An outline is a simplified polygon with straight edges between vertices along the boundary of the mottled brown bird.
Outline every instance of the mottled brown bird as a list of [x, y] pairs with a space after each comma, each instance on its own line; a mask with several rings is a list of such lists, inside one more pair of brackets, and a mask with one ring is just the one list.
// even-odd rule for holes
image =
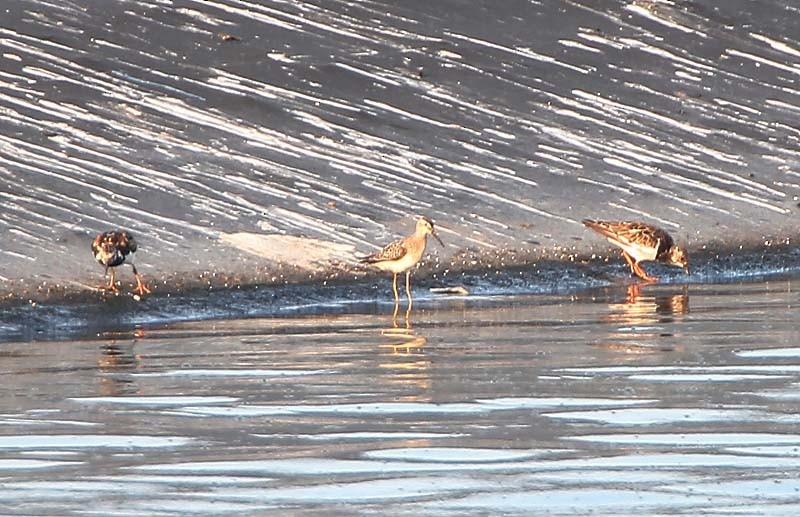
[[397, 277], [399, 273], [406, 272], [406, 290], [409, 302], [411, 304], [410, 276], [412, 267], [417, 264], [424, 254], [428, 235], [432, 235], [443, 247], [444, 245], [434, 229], [433, 223], [429, 218], [422, 216], [417, 220], [415, 231], [412, 235], [392, 242], [381, 250], [373, 254], [358, 258], [360, 262], [372, 265], [384, 271], [389, 271], [393, 273], [393, 290], [396, 303], [400, 303], [397, 285]]
[[103, 289], [107, 289], [115, 292], [119, 291], [115, 284], [115, 267], [127, 263], [131, 265], [136, 279], [137, 285], [134, 291], [140, 295], [152, 292], [144, 284], [138, 271], [133, 262], [133, 256], [137, 249], [137, 244], [130, 232], [119, 230], [99, 233], [92, 243], [91, 248], [95, 259], [105, 267], [105, 275], [110, 271], [109, 284], [99, 287]]
[[613, 244], [622, 249], [622, 254], [633, 274], [648, 282], [657, 282], [658, 278], [649, 276], [638, 263], [644, 261], [657, 261], [670, 265], [682, 267], [688, 275], [689, 271], [689, 262], [688, 255], [683, 248], [675, 244], [671, 236], [664, 230], [642, 222], [618, 221], [599, 221], [586, 219], [581, 222], [587, 227], [606, 237]]

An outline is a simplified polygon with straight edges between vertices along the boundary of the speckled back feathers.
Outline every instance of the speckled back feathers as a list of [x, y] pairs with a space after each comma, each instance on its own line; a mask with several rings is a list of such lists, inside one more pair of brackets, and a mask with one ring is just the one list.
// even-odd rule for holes
[[96, 260], [102, 265], [106, 267], [114, 267], [124, 263], [127, 257], [136, 251], [137, 247], [137, 243], [133, 237], [129, 232], [120, 230], [99, 233], [91, 244], [92, 252]]

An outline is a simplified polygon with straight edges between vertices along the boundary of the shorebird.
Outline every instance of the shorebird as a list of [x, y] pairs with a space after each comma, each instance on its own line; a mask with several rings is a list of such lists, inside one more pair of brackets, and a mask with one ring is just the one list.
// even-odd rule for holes
[[411, 268], [419, 262], [425, 250], [428, 234], [432, 235], [443, 247], [444, 245], [434, 229], [433, 223], [429, 218], [422, 216], [417, 220], [415, 231], [412, 235], [395, 241], [389, 244], [380, 251], [370, 255], [358, 258], [360, 262], [372, 265], [384, 271], [389, 271], [393, 273], [393, 290], [396, 304], [399, 304], [399, 296], [397, 284], [397, 277], [399, 273], [406, 272], [406, 291], [409, 303], [409, 312], [412, 301], [410, 283]]
[[91, 244], [92, 252], [96, 260], [105, 267], [105, 275], [111, 270], [109, 284], [99, 287], [103, 289], [107, 289], [115, 292], [119, 291], [115, 284], [115, 272], [114, 268], [124, 263], [131, 264], [138, 285], [134, 291], [140, 295], [152, 292], [144, 284], [133, 262], [133, 255], [137, 249], [137, 243], [131, 234], [126, 231], [117, 230], [99, 233]]
[[646, 223], [621, 221], [622, 222], [600, 221], [585, 219], [581, 222], [587, 227], [606, 237], [613, 244], [622, 249], [622, 254], [633, 274], [649, 282], [657, 282], [658, 278], [649, 276], [638, 263], [644, 261], [657, 261], [670, 265], [682, 267], [688, 275], [689, 271], [688, 255], [683, 248], [675, 244], [672, 238], [666, 231]]

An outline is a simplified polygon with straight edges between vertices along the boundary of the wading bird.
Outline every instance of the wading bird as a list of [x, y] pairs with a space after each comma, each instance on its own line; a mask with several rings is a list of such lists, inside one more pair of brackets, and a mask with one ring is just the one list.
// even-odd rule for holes
[[410, 282], [411, 268], [419, 262], [425, 250], [428, 235], [432, 235], [443, 247], [443, 243], [435, 231], [432, 221], [423, 215], [417, 220], [415, 231], [412, 235], [395, 241], [389, 244], [380, 251], [370, 255], [358, 258], [360, 262], [372, 265], [384, 271], [389, 271], [393, 273], [393, 290], [396, 304], [400, 304], [397, 284], [397, 277], [399, 273], [406, 272], [406, 291], [410, 308], [412, 301]]
[[617, 222], [585, 219], [581, 222], [587, 227], [606, 237], [613, 244], [622, 249], [622, 254], [633, 274], [649, 282], [657, 282], [658, 278], [649, 276], [638, 263], [645, 261], [657, 261], [670, 265], [682, 267], [688, 275], [689, 267], [688, 255], [683, 248], [675, 244], [671, 236], [664, 230], [642, 222], [629, 222], [625, 221]]
[[119, 291], [115, 284], [115, 272], [114, 268], [124, 263], [131, 264], [138, 285], [134, 291], [140, 295], [152, 292], [144, 284], [133, 262], [133, 256], [137, 249], [137, 243], [131, 234], [126, 231], [117, 230], [99, 233], [92, 243], [91, 248], [95, 259], [105, 267], [106, 276], [110, 270], [109, 284], [99, 287], [103, 289], [107, 289], [115, 292]]

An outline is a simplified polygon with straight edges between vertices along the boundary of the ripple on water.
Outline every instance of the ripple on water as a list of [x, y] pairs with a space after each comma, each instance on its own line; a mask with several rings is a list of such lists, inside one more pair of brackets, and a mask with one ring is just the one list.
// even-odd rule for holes
[[332, 370], [287, 370], [271, 369], [183, 369], [179, 370], [170, 370], [159, 372], [135, 373], [130, 375], [137, 377], [246, 377], [287, 377], [336, 373]]
[[631, 444], [640, 445], [662, 445], [678, 447], [698, 447], [740, 445], [765, 445], [800, 444], [800, 435], [790, 434], [764, 433], [648, 433], [620, 434], [601, 434], [564, 437], [564, 439], [597, 443], [620, 444], [627, 445]]
[[[577, 470], [588, 471], [614, 469], [664, 469], [715, 468], [768, 469], [779, 468], [800, 469], [800, 463], [794, 458], [782, 458], [702, 453], [664, 453], [660, 454], [640, 454], [586, 458], [554, 459], [540, 458], [491, 462], [427, 462], [367, 459], [297, 458], [273, 460], [251, 460], [169, 463], [130, 467], [138, 470], [160, 472], [197, 472], [206, 474], [235, 473], [266, 474], [286, 476], [316, 476], [414, 473], [419, 474], [441, 472], [531, 472]], [[554, 454], [559, 451], [547, 451]]]
[[254, 433], [252, 436], [263, 438], [270, 438], [281, 437], [297, 439], [302, 439], [314, 441], [361, 441], [384, 440], [402, 440], [433, 439], [456, 438], [467, 436], [469, 435], [465, 433], [442, 433], [420, 432], [374, 432], [365, 431], [361, 432], [351, 432], [331, 433], [309, 434], [271, 435]]
[[747, 358], [796, 358], [800, 357], [800, 348], [796, 347], [787, 347], [785, 348], [772, 348], [764, 349], [744, 350], [735, 352], [736, 355]]
[[706, 373], [689, 373], [657, 374], [636, 374], [628, 376], [628, 379], [632, 380], [654, 382], [696, 382], [700, 383], [709, 382], [732, 382], [789, 379], [793, 377], [787, 375], [771, 374]]
[[718, 498], [710, 499], [704, 495], [671, 494], [660, 491], [635, 489], [568, 489], [520, 491], [478, 494], [458, 499], [451, 499], [424, 504], [424, 507], [454, 509], [479, 509], [492, 512], [507, 512], [520, 511], [547, 514], [609, 514], [617, 516], [628, 513], [633, 509], [677, 509], [683, 507], [702, 507], [723, 504], [731, 504], [737, 501], [730, 498]]
[[220, 396], [152, 396], [130, 397], [118, 396], [120, 397], [74, 397], [67, 399], [72, 401], [89, 404], [131, 405], [156, 406], [178, 406], [191, 405], [214, 404], [221, 404], [237, 402], [239, 399], [234, 397]]
[[[724, 496], [733, 494], [741, 498], [750, 498], [759, 500], [768, 499], [789, 499], [798, 503], [798, 494], [800, 494], [800, 480], [793, 477], [770, 477], [770, 479], [746, 480], [740, 481], [730, 480], [725, 483], [708, 483], [698, 482], [689, 487], [680, 485], [670, 486], [669, 490], [677, 492], [689, 492], [719, 496]], [[764, 515], [771, 515], [769, 512]]]
[[469, 414], [490, 412], [494, 411], [582, 406], [600, 407], [626, 406], [653, 403], [656, 399], [570, 398], [555, 397], [551, 398], [522, 398], [481, 399], [475, 402], [453, 403], [393, 402], [373, 402], [342, 404], [314, 405], [253, 405], [230, 407], [187, 407], [182, 410], [188, 414], [207, 416], [255, 417], [281, 415], [310, 414], [407, 414], [453, 413]]
[[386, 449], [363, 452], [364, 457], [383, 460], [391, 460], [429, 462], [461, 462], [465, 463], [474, 462], [497, 462], [523, 460], [541, 456], [554, 452], [547, 450], [509, 450], [466, 448], [432, 447], [421, 447], [417, 448]]
[[8, 435], [0, 436], [0, 449], [57, 449], [64, 448], [68, 449], [105, 447], [112, 448], [163, 448], [184, 446], [194, 441], [194, 438], [175, 436], [116, 435]]
[[345, 482], [304, 486], [289, 486], [277, 488], [254, 488], [232, 489], [227, 488], [223, 491], [214, 491], [202, 495], [213, 500], [234, 501], [243, 500], [269, 503], [278, 502], [312, 503], [351, 502], [363, 503], [424, 497], [436, 497], [459, 492], [471, 492], [482, 489], [496, 488], [499, 484], [464, 477], [446, 476], [420, 476], [352, 482]]
[[668, 424], [675, 423], [721, 422], [734, 421], [773, 421], [777, 415], [769, 412], [761, 411], [730, 409], [719, 410], [696, 408], [625, 408], [621, 409], [586, 411], [578, 411], [547, 413], [542, 414], [548, 418], [597, 422], [606, 424], [627, 426]]
[[472, 462], [419, 462], [379, 460], [316, 458], [295, 458], [275, 460], [252, 460], [196, 462], [148, 465], [133, 468], [147, 471], [166, 472], [261, 473], [288, 476], [320, 476], [366, 474], [401, 474], [405, 473], [418, 474], [441, 472], [464, 471], [538, 470], [544, 467], [540, 462], [518, 461], [488, 462], [484, 463]]
[[800, 445], [785, 446], [781, 445], [775, 445], [773, 446], [736, 447], [725, 448], [726, 452], [759, 456], [760, 455], [766, 456], [787, 457], [796, 457], [800, 456]]
[[46, 460], [24, 459], [0, 459], [0, 471], [12, 470], [42, 469], [46, 468], [81, 465], [83, 462], [75, 461], [54, 461]]
[[800, 384], [794, 383], [788, 386], [787, 389], [779, 390], [766, 390], [754, 392], [745, 392], [744, 394], [762, 397], [772, 399], [786, 401], [791, 401], [800, 400]]

